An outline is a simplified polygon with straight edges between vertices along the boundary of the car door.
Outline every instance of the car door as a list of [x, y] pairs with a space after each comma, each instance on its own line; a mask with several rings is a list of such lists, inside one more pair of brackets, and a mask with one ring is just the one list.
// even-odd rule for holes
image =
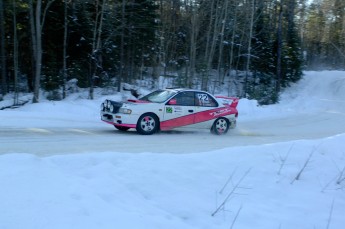
[[195, 106], [196, 104], [195, 111], [195, 116], [194, 120], [195, 124], [194, 127], [202, 128], [203, 127], [209, 127], [214, 121], [214, 117], [213, 113], [216, 111], [219, 106], [217, 102], [212, 96], [207, 93], [203, 92], [195, 92]]
[[161, 122], [160, 126], [162, 130], [172, 129], [178, 127], [186, 126], [194, 124], [195, 104], [195, 93], [192, 91], [184, 91], [179, 93], [167, 102], [164, 108], [164, 112], [163, 119]]

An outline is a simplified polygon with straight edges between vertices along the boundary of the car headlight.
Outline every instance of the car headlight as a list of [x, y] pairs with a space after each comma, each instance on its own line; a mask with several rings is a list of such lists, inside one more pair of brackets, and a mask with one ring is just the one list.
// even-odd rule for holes
[[119, 113], [130, 114], [132, 113], [132, 110], [130, 109], [124, 108], [120, 108], [119, 111]]
[[101, 111], [105, 111], [105, 107], [104, 103], [102, 103], [100, 109], [101, 107]]
[[112, 105], [110, 105], [109, 110], [112, 114], [114, 110], [114, 106]]

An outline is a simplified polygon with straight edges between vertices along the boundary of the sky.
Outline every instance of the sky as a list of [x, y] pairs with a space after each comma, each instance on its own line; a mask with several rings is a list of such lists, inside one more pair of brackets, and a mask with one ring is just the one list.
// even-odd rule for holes
[[[225, 136], [215, 136], [201, 130], [175, 131], [149, 136], [142, 136], [133, 131], [122, 133], [99, 120], [99, 105], [106, 98], [119, 100], [127, 97], [121, 94], [104, 95], [99, 91], [94, 101], [87, 100], [84, 92], [68, 96], [67, 100], [56, 102], [42, 100], [39, 104], [28, 104], [17, 109], [0, 110], [0, 228], [13, 229], [23, 228], [30, 229], [105, 229], [122, 228], [149, 229], [156, 228], [169, 229], [282, 228], [319, 228], [342, 229], [345, 224], [345, 153], [344, 149], [345, 133], [345, 72], [335, 71], [305, 72], [304, 78], [283, 93], [279, 104], [267, 106], [258, 106], [256, 101], [241, 99], [238, 106], [239, 112], [238, 125]], [[0, 105], [11, 103], [11, 94]], [[28, 94], [20, 99], [29, 99]]]

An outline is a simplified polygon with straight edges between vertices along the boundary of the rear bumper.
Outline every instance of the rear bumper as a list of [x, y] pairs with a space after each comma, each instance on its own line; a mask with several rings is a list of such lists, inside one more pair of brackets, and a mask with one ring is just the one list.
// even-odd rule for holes
[[236, 119], [231, 120], [230, 118], [229, 122], [230, 120], [230, 124], [229, 128], [234, 129], [236, 127], [237, 123]]

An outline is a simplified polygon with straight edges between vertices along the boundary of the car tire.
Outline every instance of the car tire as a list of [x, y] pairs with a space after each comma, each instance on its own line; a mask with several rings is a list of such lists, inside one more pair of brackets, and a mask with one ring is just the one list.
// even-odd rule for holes
[[130, 129], [129, 127], [126, 127], [114, 125], [115, 128], [121, 131], [126, 131]]
[[226, 134], [228, 132], [230, 125], [230, 124], [229, 120], [223, 117], [219, 117], [221, 118], [216, 119], [212, 126], [211, 131], [213, 134], [220, 135]]
[[159, 127], [159, 122], [158, 118], [155, 114], [151, 113], [146, 113], [142, 115], [139, 117], [136, 127], [137, 132], [143, 135], [150, 135], [158, 131]]

